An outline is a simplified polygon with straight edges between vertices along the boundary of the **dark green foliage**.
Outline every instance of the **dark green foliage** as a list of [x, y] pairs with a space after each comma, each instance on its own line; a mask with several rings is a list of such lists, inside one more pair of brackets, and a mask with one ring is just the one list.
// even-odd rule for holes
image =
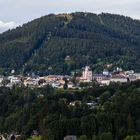
[[[96, 66], [95, 72], [101, 71], [107, 63], [111, 63], [115, 66], [119, 66], [125, 69], [133, 69], [139, 72], [140, 66], [140, 53], [139, 49], [140, 45], [140, 21], [131, 19], [132, 18], [116, 15], [106, 14], [102, 14], [98, 15], [90, 13], [71, 13], [73, 14], [53, 15], [49, 15], [35, 20], [13, 30], [4, 33], [0, 35], [0, 73], [10, 72], [11, 69], [15, 69], [17, 73], [36, 72], [34, 73], [42, 75], [47, 74], [69, 74], [73, 70], [81, 68], [87, 64]], [[68, 54], [72, 59], [69, 61], [65, 61], [65, 58]]]
[[[116, 139], [121, 140], [126, 139], [139, 139], [140, 129], [140, 90], [140, 81], [137, 81], [133, 83], [119, 84], [111, 85], [107, 87], [96, 87], [82, 90], [82, 91], [55, 90], [50, 87], [39, 89], [15, 88], [11, 90], [6, 88], [0, 88], [0, 133], [9, 133], [14, 131], [23, 134], [23, 139], [30, 136], [32, 134], [33, 130], [37, 130], [44, 140], [61, 140], [67, 135], [76, 135], [79, 139], [92, 140], [112, 140]], [[92, 101], [98, 101], [97, 97], [103, 98], [103, 102], [99, 103], [99, 107], [91, 109], [85, 104]], [[71, 107], [70, 103], [75, 101], [77, 101], [76, 105]], [[117, 87], [117, 89], [113, 87]]]
[[78, 140], [88, 140], [88, 139], [86, 135], [81, 135], [83, 136], [80, 136]]
[[68, 80], [66, 79], [64, 79], [65, 82], [63, 87], [65, 91], [66, 90], [68, 89]]

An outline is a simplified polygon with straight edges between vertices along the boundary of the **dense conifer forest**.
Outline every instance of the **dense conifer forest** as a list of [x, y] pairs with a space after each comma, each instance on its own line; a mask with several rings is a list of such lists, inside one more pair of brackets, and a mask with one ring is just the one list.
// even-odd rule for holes
[[[140, 20], [134, 20], [128, 17], [118, 15], [108, 14], [103, 13], [98, 15], [97, 14], [77, 12], [78, 13], [64, 14], [60, 14], [56, 15], [52, 14], [36, 19], [26, 24], [21, 27], [17, 27], [16, 29], [10, 30], [0, 35], [0, 74], [8, 74], [12, 69], [16, 69], [16, 73], [20, 73], [24, 74], [33, 72], [40, 75], [53, 74], [70, 74], [70, 72], [76, 69], [80, 69], [87, 64], [92, 66], [97, 73], [104, 68], [108, 64], [113, 64], [114, 67], [119, 66], [125, 69], [133, 69], [136, 71], [140, 70]], [[70, 56], [71, 59], [68, 61], [65, 60], [66, 56]]]
[[[93, 85], [93, 87], [77, 91], [69, 90], [58, 90], [48, 86], [44, 88], [38, 89], [34, 89], [14, 87], [11, 90], [7, 88], [0, 88], [0, 132], [4, 134], [5, 133], [17, 132], [23, 136], [18, 138], [21, 140], [25, 140], [32, 135], [33, 131], [37, 131], [40, 138], [44, 140], [62, 140], [64, 136], [69, 135], [76, 135], [79, 140], [140, 140], [140, 81], [135, 81], [137, 82], [122, 84], [117, 84], [113, 83], [109, 86], [101, 87], [97, 85]], [[98, 104], [96, 107], [92, 107], [87, 104], [93, 102]]]

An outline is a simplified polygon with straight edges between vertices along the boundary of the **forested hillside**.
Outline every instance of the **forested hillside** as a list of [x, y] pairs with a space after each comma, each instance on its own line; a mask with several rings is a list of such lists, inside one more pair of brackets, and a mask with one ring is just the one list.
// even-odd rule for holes
[[[44, 75], [47, 74], [69, 74], [72, 70], [79, 69], [88, 64], [94, 67], [95, 72], [102, 70], [106, 65], [112, 63], [114, 67], [119, 66], [125, 69], [133, 69], [140, 72], [140, 21], [131, 19], [131, 18], [118, 15], [106, 14], [102, 14], [98, 15], [90, 13], [73, 13], [71, 14], [65, 14], [53, 15], [53, 14], [45, 16], [30, 22], [22, 26], [10, 31], [8, 31], [0, 35], [0, 74], [9, 73], [13, 69], [15, 69], [17, 73], [29, 73], [33, 72], [36, 74]], [[65, 60], [66, 56], [70, 56], [71, 59], [68, 61]]]

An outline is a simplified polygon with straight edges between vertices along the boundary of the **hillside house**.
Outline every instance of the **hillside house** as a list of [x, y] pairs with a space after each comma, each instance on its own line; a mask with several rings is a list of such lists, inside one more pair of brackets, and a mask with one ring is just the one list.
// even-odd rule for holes
[[97, 108], [99, 106], [97, 102], [93, 101], [91, 102], [86, 103], [87, 106], [91, 109]]
[[83, 103], [79, 100], [75, 100], [77, 101], [70, 102], [69, 105], [70, 106], [75, 106], [77, 103], [77, 105], [81, 105]]
[[68, 54], [65, 58], [65, 61], [71, 61], [71, 58]]

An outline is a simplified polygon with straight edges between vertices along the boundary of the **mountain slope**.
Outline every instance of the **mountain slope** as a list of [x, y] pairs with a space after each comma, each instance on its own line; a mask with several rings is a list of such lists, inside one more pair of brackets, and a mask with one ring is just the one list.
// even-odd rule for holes
[[[73, 70], [81, 68], [87, 64], [94, 66], [95, 71], [97, 72], [103, 69], [108, 63], [112, 63], [116, 66], [120, 66], [126, 69], [133, 69], [139, 72], [140, 68], [140, 21], [131, 19], [131, 18], [118, 15], [106, 14], [102, 14], [98, 15], [90, 13], [73, 13], [71, 14], [67, 14], [51, 15], [45, 16], [30, 22], [14, 30], [8, 31], [0, 35], [0, 73], [7, 72], [11, 71], [11, 69], [15, 69], [19, 73], [23, 73], [34, 72], [37, 74], [69, 74]], [[70, 61], [65, 61], [65, 57], [69, 55], [71, 59]]]

